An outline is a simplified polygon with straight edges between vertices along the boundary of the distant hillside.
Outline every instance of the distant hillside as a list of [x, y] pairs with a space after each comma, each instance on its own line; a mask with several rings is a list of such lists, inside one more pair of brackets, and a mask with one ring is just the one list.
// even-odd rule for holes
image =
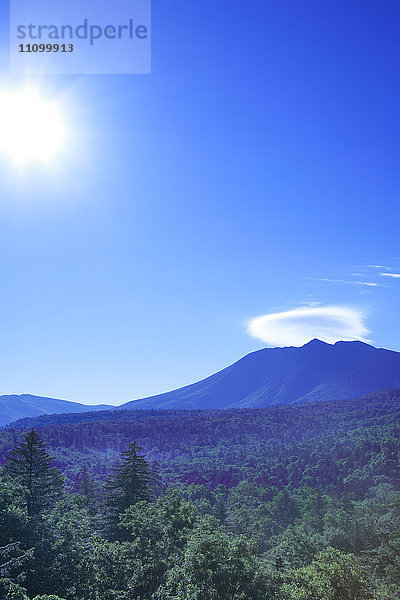
[[73, 413], [111, 409], [116, 407], [105, 405], [84, 405], [80, 403], [57, 399], [37, 396], [27, 394], [21, 395], [4, 395], [0, 396], [0, 426], [3, 426], [21, 418], [28, 417], [35, 417], [43, 414], [66, 413]]
[[383, 349], [378, 349], [361, 342], [338, 342], [332, 345], [314, 339], [303, 347], [267, 348], [250, 354], [223, 370], [199, 382], [173, 391], [124, 404], [119, 408], [134, 409], [255, 408], [281, 404], [303, 403], [354, 398], [385, 388], [400, 387], [400, 353]]
[[[388, 389], [358, 399], [277, 406], [259, 409], [197, 410], [166, 410], [110, 411], [97, 413], [100, 420], [37, 426], [47, 417], [39, 417], [33, 425], [48, 444], [52, 454], [56, 457], [55, 464], [65, 472], [70, 480], [83, 465], [99, 479], [103, 479], [121, 450], [135, 440], [142, 446], [149, 460], [158, 462], [164, 482], [199, 483], [212, 487], [222, 484], [230, 487], [245, 479], [267, 485], [316, 486], [335, 492], [347, 491], [361, 496], [372, 486], [388, 483], [400, 490], [400, 470], [398, 459], [400, 448], [400, 389]], [[0, 464], [8, 452], [21, 438], [22, 430], [9, 428], [0, 432]], [[74, 418], [87, 418], [85, 413]]]

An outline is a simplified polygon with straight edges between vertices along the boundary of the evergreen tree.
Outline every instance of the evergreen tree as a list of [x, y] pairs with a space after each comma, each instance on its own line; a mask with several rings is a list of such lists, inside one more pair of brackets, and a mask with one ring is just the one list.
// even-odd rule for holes
[[61, 496], [63, 488], [63, 476], [59, 470], [51, 466], [52, 459], [47, 452], [45, 444], [37, 432], [33, 430], [24, 435], [24, 440], [7, 456], [6, 471], [11, 475], [17, 478], [20, 484], [25, 488], [26, 494], [27, 513], [31, 517], [41, 513], [47, 508], [53, 504], [55, 500]]
[[129, 445], [127, 450], [121, 453], [119, 463], [113, 467], [112, 474], [108, 480], [106, 486], [106, 518], [109, 531], [111, 537], [124, 537], [117, 534], [118, 530], [117, 528], [119, 517], [126, 509], [140, 501], [150, 501], [153, 497], [158, 481], [156, 473], [147, 462], [141, 452], [141, 448], [136, 441]]

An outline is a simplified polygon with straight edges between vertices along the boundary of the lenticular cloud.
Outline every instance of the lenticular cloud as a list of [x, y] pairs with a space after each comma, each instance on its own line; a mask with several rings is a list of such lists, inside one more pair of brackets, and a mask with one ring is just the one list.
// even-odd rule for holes
[[316, 307], [303, 307], [288, 311], [268, 314], [252, 319], [248, 325], [248, 331], [252, 336], [260, 339], [270, 346], [300, 346], [315, 338], [319, 339], [328, 343], [334, 343], [340, 340], [354, 340], [369, 341], [364, 338], [369, 332], [364, 323], [365, 315], [361, 310], [344, 306], [320, 306]]

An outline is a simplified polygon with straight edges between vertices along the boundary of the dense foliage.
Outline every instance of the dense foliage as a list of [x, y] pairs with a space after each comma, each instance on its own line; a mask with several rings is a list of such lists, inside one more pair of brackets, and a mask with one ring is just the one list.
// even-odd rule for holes
[[[391, 600], [400, 597], [400, 502], [399, 391], [391, 390], [353, 401], [244, 411], [121, 412], [120, 418], [87, 421], [87, 415], [78, 415], [85, 421], [39, 426], [36, 431], [11, 429], [0, 433], [3, 465], [0, 475], [0, 597], [15, 600], [151, 600], [310, 600]], [[55, 465], [64, 468], [66, 483]]]
[[[201, 484], [214, 488], [218, 485], [232, 487], [249, 478], [258, 485], [295, 488], [306, 485], [318, 487], [334, 495], [346, 492], [361, 499], [372, 485], [383, 483], [395, 483], [400, 477], [398, 458], [400, 447], [400, 390], [386, 390], [357, 400], [274, 407], [267, 409], [217, 411], [106, 411], [101, 413], [49, 416], [28, 420], [29, 426], [38, 430], [55, 457], [54, 465], [60, 468], [70, 482], [84, 466], [96, 479], [103, 480], [117, 459], [119, 453], [135, 440], [141, 445], [149, 461], [158, 463], [163, 481], [167, 484]], [[0, 432], [0, 461], [20, 441], [23, 430], [12, 428]], [[73, 421], [68, 423], [45, 424], [49, 420], [66, 420]]]

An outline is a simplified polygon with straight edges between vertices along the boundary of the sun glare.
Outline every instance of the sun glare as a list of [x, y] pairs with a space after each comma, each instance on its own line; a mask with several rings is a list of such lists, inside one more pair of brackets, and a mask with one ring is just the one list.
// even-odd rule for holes
[[33, 160], [44, 162], [48, 162], [54, 157], [61, 146], [65, 136], [63, 120], [60, 108], [56, 103], [45, 100], [34, 90], [26, 89], [18, 92], [0, 91], [0, 152], [8, 154], [16, 163], [23, 164]]

